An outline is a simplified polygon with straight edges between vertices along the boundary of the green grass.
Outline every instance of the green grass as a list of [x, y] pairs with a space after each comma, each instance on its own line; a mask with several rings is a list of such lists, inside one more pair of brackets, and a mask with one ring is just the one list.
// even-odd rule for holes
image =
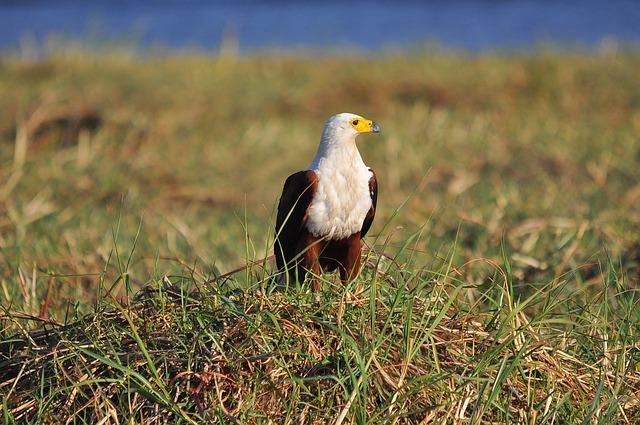
[[[640, 420], [639, 313], [637, 308], [640, 251], [640, 84], [636, 76], [640, 57], [635, 51], [596, 55], [538, 52], [534, 54], [469, 56], [420, 51], [373, 56], [298, 58], [255, 55], [235, 59], [186, 54], [142, 59], [118, 52], [96, 56], [64, 49], [36, 63], [8, 56], [0, 58], [0, 372], [1, 416], [4, 423], [112, 422], [145, 423], [384, 423], [634, 423]], [[305, 285], [285, 293], [273, 292], [268, 279], [275, 265], [259, 261], [271, 254], [275, 205], [285, 176], [309, 165], [326, 117], [341, 111], [357, 112], [381, 124], [382, 136], [358, 139], [364, 160], [376, 170], [380, 184], [379, 211], [367, 241], [371, 248], [361, 277], [344, 288], [332, 275], [323, 278], [324, 291], [316, 298]]]

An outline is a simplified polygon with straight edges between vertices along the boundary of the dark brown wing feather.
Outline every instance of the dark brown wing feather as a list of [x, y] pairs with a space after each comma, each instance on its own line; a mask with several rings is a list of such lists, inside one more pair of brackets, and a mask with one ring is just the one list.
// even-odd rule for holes
[[377, 180], [375, 172], [371, 169], [368, 169], [372, 172], [372, 176], [369, 182], [369, 189], [372, 201], [372, 205], [369, 211], [366, 216], [362, 226], [360, 234], [361, 238], [365, 236], [370, 228], [374, 218], [377, 204], [378, 190]]
[[300, 171], [288, 177], [284, 185], [283, 191], [279, 202], [276, 221], [276, 229], [274, 252], [278, 269], [283, 269], [285, 265], [298, 255], [296, 251], [303, 227], [306, 221], [308, 213], [312, 200], [317, 188], [317, 177], [314, 171], [308, 170]]

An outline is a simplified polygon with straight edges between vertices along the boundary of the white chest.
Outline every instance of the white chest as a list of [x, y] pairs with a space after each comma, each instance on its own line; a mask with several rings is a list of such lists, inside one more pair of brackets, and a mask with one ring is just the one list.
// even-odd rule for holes
[[318, 185], [308, 217], [306, 226], [310, 233], [317, 237], [327, 237], [331, 239], [344, 239], [361, 230], [363, 222], [372, 205], [369, 184], [372, 173], [360, 160], [357, 164], [350, 163], [340, 167], [321, 163], [315, 170], [318, 178]]

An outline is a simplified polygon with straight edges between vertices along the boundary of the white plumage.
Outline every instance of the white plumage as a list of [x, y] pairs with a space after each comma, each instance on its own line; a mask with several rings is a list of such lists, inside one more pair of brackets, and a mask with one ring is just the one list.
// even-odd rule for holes
[[330, 239], [344, 239], [360, 230], [365, 217], [372, 206], [372, 200], [369, 191], [369, 182], [373, 174], [363, 161], [355, 143], [355, 139], [360, 133], [349, 123], [355, 119], [364, 119], [354, 114], [342, 113], [331, 118], [326, 124], [316, 156], [307, 170], [314, 171], [318, 178], [318, 184], [314, 199], [309, 211], [309, 215], [305, 225], [312, 235], [326, 237]]

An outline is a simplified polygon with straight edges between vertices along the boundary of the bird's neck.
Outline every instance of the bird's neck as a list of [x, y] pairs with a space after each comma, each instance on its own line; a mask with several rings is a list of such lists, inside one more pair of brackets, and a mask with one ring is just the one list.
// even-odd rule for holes
[[351, 167], [358, 164], [363, 163], [362, 159], [355, 142], [355, 138], [347, 140], [332, 140], [324, 135], [319, 146], [316, 155], [308, 169], [315, 170], [321, 169], [323, 163], [331, 163], [333, 167], [338, 166], [343, 163], [345, 167]]

